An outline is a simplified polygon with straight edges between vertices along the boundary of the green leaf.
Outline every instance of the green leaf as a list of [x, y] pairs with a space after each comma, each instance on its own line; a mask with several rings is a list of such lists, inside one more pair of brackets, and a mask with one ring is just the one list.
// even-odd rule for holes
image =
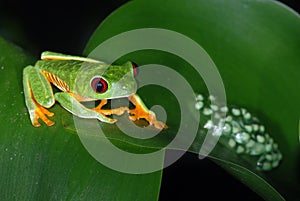
[[[120, 8], [108, 17], [98, 28], [91, 38], [85, 50], [85, 54], [91, 53], [94, 49], [104, 41], [127, 31], [143, 28], [160, 28], [172, 30], [185, 35], [200, 44], [210, 56], [218, 68], [224, 82], [228, 103], [246, 108], [258, 117], [262, 121], [270, 135], [278, 144], [283, 156], [283, 160], [280, 167], [270, 172], [259, 172], [247, 163], [247, 156], [237, 155], [234, 151], [225, 149], [220, 143], [211, 154], [210, 157], [228, 171], [260, 195], [267, 200], [297, 200], [300, 196], [298, 191], [299, 187], [298, 172], [299, 153], [298, 124], [300, 107], [299, 103], [300, 99], [299, 89], [300, 83], [299, 77], [300, 71], [300, 22], [299, 15], [275, 1], [263, 0], [220, 1], [216, 0], [207, 1], [203, 0], [189, 2], [177, 0], [160, 1], [156, 0], [152, 1], [139, 0], [130, 2]], [[157, 62], [175, 69], [188, 79], [194, 90], [198, 92], [205, 92], [205, 86], [202, 79], [194, 75], [194, 71], [190, 70], [190, 65], [178, 57], [159, 51], [145, 50], [131, 53], [123, 56], [119, 61], [132, 60], [142, 65]], [[139, 92], [147, 104], [162, 104], [168, 112], [168, 121], [171, 128], [165, 133], [171, 138], [176, 132], [178, 123], [175, 117], [178, 106], [175, 101], [171, 102], [158, 89], [151, 88], [147, 91], [142, 89]], [[203, 136], [199, 136], [189, 151], [197, 153], [201, 145]], [[109, 59], [110, 49], [102, 58]], [[155, 140], [151, 142], [154, 147], [158, 142]], [[158, 141], [164, 141], [167, 137], [161, 137]], [[123, 139], [129, 142], [133, 139]]]
[[12, 200], [69, 200], [158, 200], [159, 188], [161, 180], [161, 171], [147, 174], [137, 175], [123, 173], [115, 171], [103, 165], [94, 159], [86, 150], [79, 139], [79, 137], [65, 127], [66, 122], [73, 120], [72, 115], [63, 109], [57, 104], [50, 110], [56, 114], [53, 118], [56, 122], [55, 126], [50, 127], [44, 126], [35, 129], [31, 124], [25, 104], [22, 82], [22, 69], [26, 66], [35, 62], [33, 58], [26, 54], [19, 48], [9, 43], [0, 37], [0, 89], [1, 93], [0, 116], [0, 194], [1, 200], [11, 201]]
[[[103, 41], [117, 34], [133, 29], [149, 27], [159, 27], [173, 30], [186, 35], [200, 44], [209, 54], [218, 68], [224, 81], [229, 103], [247, 108], [262, 120], [270, 134], [278, 143], [284, 157], [282, 164], [278, 169], [268, 173], [257, 172], [248, 161], [249, 157], [236, 154], [221, 143], [216, 146], [210, 157], [227, 170], [267, 200], [283, 200], [276, 190], [278, 190], [286, 200], [297, 200], [299, 186], [297, 165], [299, 150], [298, 132], [299, 110], [299, 83], [298, 78], [300, 61], [299, 56], [299, 16], [274, 1], [255, 1], [243, 0], [238, 2], [232, 0], [221, 2], [216, 0], [187, 3], [178, 0], [172, 1], [140, 1], [132, 1], [114, 12], [97, 30], [90, 41], [85, 52], [86, 54], [90, 52]], [[103, 166], [90, 156], [75, 133], [74, 120], [72, 116], [58, 105], [51, 109], [55, 114], [55, 127], [33, 128], [30, 124], [22, 92], [22, 70], [24, 66], [35, 63], [33, 59], [14, 46], [0, 39], [0, 79], [2, 99], [0, 107], [0, 148], [1, 152], [0, 159], [0, 197], [6, 200], [151, 200], [157, 200], [161, 176], [161, 171], [143, 175], [131, 175], [117, 172]], [[179, 106], [173, 95], [167, 91], [153, 86], [138, 91], [148, 107], [159, 103], [167, 110], [169, 129], [153, 139], [139, 140], [125, 135], [116, 126], [100, 123], [108, 138], [115, 145], [129, 152], [144, 153], [153, 152], [169, 143], [177, 133]], [[157, 61], [176, 70], [186, 78], [198, 93], [206, 90], [202, 79], [195, 75], [189, 64], [176, 56], [163, 52], [149, 50], [126, 55], [118, 61], [130, 59], [142, 65]], [[189, 151], [197, 153], [204, 138], [200, 131]], [[86, 137], [96, 141], [105, 140], [88, 134], [93, 129], [87, 128]], [[113, 54], [107, 50], [108, 55]]]

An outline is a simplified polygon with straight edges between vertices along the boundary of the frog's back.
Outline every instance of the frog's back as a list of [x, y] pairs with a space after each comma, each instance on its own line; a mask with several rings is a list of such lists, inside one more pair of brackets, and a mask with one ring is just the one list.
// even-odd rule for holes
[[41, 70], [48, 78], [48, 80], [57, 86], [62, 90], [64, 91], [68, 91], [74, 87], [75, 85], [76, 77], [80, 74], [87, 73], [85, 72], [93, 70], [91, 71], [97, 70], [98, 72], [103, 70], [104, 69], [102, 65], [104, 64], [100, 63], [92, 63], [80, 61], [72, 60], [40, 60], [36, 62], [35, 66]]
[[46, 71], [55, 75], [60, 76], [58, 75], [77, 73], [80, 68], [81, 67], [83, 62], [79, 61], [69, 60], [41, 60], [37, 61], [35, 66], [44, 71]]

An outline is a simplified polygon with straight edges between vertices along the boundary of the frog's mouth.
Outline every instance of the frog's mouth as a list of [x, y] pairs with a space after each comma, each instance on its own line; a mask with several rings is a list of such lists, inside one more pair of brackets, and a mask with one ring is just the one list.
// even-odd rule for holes
[[135, 94], [136, 93], [131, 93], [129, 94], [128, 94], [120, 96], [116, 96], [112, 98], [109, 99], [116, 99], [127, 98]]
[[113, 93], [109, 99], [112, 99], [125, 98], [135, 94], [136, 92], [136, 90], [131, 90], [129, 91], [125, 89], [126, 90], [118, 91], [118, 93], [114, 94]]
[[71, 95], [72, 96], [77, 100], [80, 102], [86, 102], [100, 100], [96, 98], [88, 97], [84, 96], [69, 92]]

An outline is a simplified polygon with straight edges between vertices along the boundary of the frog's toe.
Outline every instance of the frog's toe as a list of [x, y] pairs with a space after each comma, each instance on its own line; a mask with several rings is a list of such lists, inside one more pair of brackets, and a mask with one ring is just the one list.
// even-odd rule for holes
[[38, 127], [42, 126], [41, 125], [38, 120], [39, 119], [41, 119], [47, 126], [51, 126], [55, 124], [55, 122], [50, 120], [47, 116], [51, 117], [52, 116], [55, 114], [49, 111], [43, 107], [41, 106], [37, 106], [35, 110], [34, 109], [34, 113], [32, 119], [31, 117], [33, 126]]
[[129, 118], [130, 120], [134, 121], [138, 120], [137, 116], [133, 115], [130, 115]]
[[118, 120], [111, 118], [110, 118], [100, 113], [99, 114], [98, 112], [96, 117], [99, 121], [108, 123], [112, 124], [116, 122]]
[[101, 109], [101, 107], [97, 106], [99, 107], [94, 108], [93, 110], [97, 112], [99, 114], [98, 119], [98, 120], [109, 123], [113, 124], [114, 123], [118, 120], [115, 120], [117, 119], [106, 117], [112, 115], [117, 115], [119, 116], [123, 114], [128, 111], [129, 111], [128, 107], [121, 107], [113, 109]]
[[110, 120], [111, 121], [107, 122], [113, 124], [117, 122], [117, 119], [114, 119], [110, 118]]
[[168, 127], [166, 124], [160, 121], [155, 120], [155, 121], [152, 122], [153, 126], [158, 129], [162, 130], [163, 129], [167, 129]]
[[150, 124], [148, 125], [153, 125], [155, 128], [160, 129], [166, 129], [169, 127], [164, 123], [162, 122], [157, 120], [154, 112], [149, 110], [144, 110], [138, 107], [129, 111], [130, 115], [129, 118], [133, 121], [135, 121], [139, 119], [144, 119]]
[[42, 125], [38, 122], [38, 118], [36, 116], [32, 122], [32, 125], [35, 127], [39, 127]]
[[121, 115], [128, 111], [129, 111], [128, 107], [118, 107], [120, 108], [108, 109], [102, 109], [96, 108], [92, 109], [95, 110], [97, 112], [107, 116], [110, 115], [114, 115], [112, 114], [120, 116]]

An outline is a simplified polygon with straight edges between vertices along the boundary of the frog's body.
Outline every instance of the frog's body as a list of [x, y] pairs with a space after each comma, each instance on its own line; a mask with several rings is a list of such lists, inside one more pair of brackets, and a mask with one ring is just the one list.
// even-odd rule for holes
[[[121, 66], [115, 65], [110, 65], [93, 59], [50, 52], [43, 52], [41, 58], [42, 60], [37, 61], [34, 67], [29, 65], [24, 69], [23, 78], [24, 91], [26, 103], [32, 123], [36, 127], [41, 125], [38, 121], [39, 118], [49, 126], [54, 125], [53, 121], [49, 120], [47, 116], [54, 115], [45, 108], [49, 108], [54, 105], [56, 99], [66, 109], [75, 115], [84, 118], [96, 118], [103, 122], [112, 123], [117, 121], [106, 116], [113, 114], [122, 115], [125, 111], [131, 113], [129, 117], [133, 120], [144, 118], [151, 124], [160, 129], [166, 127], [166, 125], [156, 120], [155, 114], [147, 108], [136, 94], [137, 86], [134, 76], [134, 69], [133, 63], [127, 62]], [[107, 103], [107, 99], [121, 98], [119, 97], [127, 97], [137, 108], [130, 110], [127, 106], [109, 110], [104, 110], [100, 108]], [[92, 100], [101, 100], [100, 105], [93, 109], [85, 108], [80, 102]], [[54, 94], [50, 85], [52, 84], [62, 91]]]

